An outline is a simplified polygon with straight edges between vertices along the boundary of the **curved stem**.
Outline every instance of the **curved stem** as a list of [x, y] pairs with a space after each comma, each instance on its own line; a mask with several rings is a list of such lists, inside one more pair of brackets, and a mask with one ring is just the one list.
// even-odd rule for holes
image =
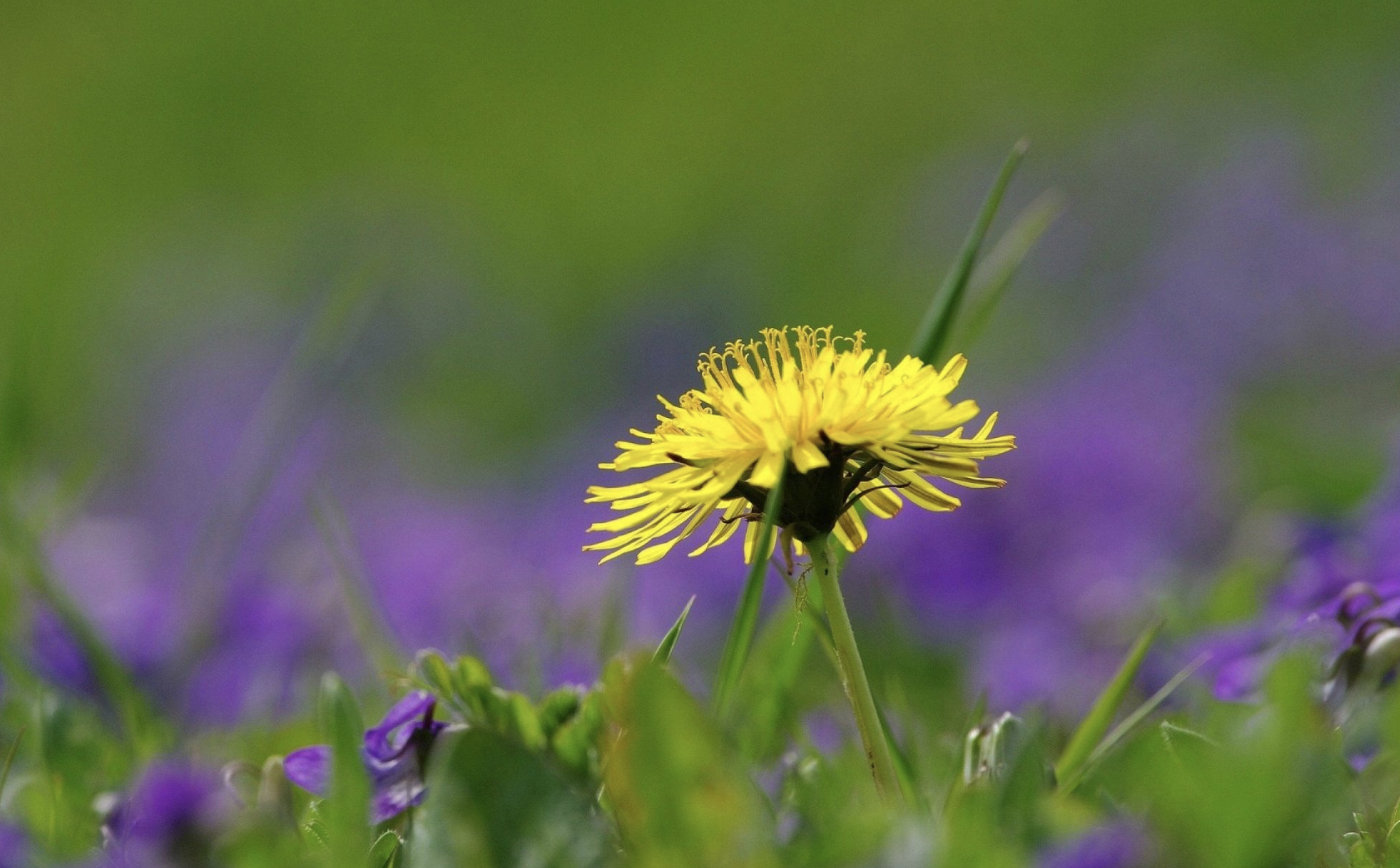
[[836, 560], [830, 556], [828, 535], [807, 544], [822, 593], [836, 651], [841, 682], [853, 709], [858, 729], [878, 792], [886, 802], [898, 800], [901, 796], [892, 756], [883, 731], [838, 582], [838, 568]]

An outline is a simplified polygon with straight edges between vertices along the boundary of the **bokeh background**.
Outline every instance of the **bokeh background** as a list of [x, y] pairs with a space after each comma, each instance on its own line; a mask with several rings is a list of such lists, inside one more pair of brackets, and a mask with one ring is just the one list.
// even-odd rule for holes
[[[659, 637], [691, 594], [698, 595], [689, 666], [707, 672], [743, 574], [738, 547], [642, 569], [598, 565], [577, 550], [597, 513], [580, 502], [616, 436], [651, 419], [653, 395], [690, 387], [696, 352], [773, 324], [832, 324], [899, 351], [948, 266], [999, 163], [1020, 136], [1033, 142], [996, 229], [1037, 201], [1058, 213], [987, 329], [973, 342], [963, 392], [998, 411], [1022, 448], [997, 462], [1006, 490], [973, 493], [960, 513], [878, 523], [848, 579], [862, 621], [958, 666], [964, 688], [1006, 706], [1081, 707], [1142, 623], [1163, 612], [1224, 623], [1246, 607], [1216, 593], [1223, 568], [1285, 548], [1278, 522], [1345, 523], [1386, 478], [1400, 414], [1399, 5], [1153, 1], [834, 4], [317, 4], [142, 2], [8, 3], [0, 40], [0, 452], [8, 505], [41, 533], [52, 570], [141, 679], [176, 715], [214, 727], [302, 708], [321, 669], [371, 670], [351, 625], [356, 608], [387, 627], [390, 657], [428, 646], [479, 653], [522, 685], [591, 679], [603, 654]], [[92, 679], [52, 615], [12, 588], [4, 596], [6, 636], [22, 656], [76, 690]], [[770, 606], [792, 605], [775, 581]]]

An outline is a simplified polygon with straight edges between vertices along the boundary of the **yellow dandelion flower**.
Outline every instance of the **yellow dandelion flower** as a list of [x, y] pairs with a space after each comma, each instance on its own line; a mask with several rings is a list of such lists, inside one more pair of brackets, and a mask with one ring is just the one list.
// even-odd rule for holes
[[752, 560], [767, 494], [785, 473], [778, 523], [784, 539], [800, 546], [831, 533], [851, 552], [861, 547], [868, 533], [854, 503], [862, 502], [875, 517], [892, 518], [906, 501], [935, 512], [958, 508], [961, 500], [929, 482], [931, 477], [969, 488], [1000, 487], [1005, 481], [980, 475], [977, 460], [1014, 449], [1014, 436], [992, 436], [995, 413], [970, 437], [962, 429], [980, 413], [976, 402], [948, 400], [967, 364], [960, 354], [939, 369], [910, 356], [894, 364], [865, 346], [863, 331], [849, 338], [832, 335], [833, 328], [764, 329], [761, 341], [737, 342], [701, 354], [698, 367], [705, 387], [685, 393], [675, 405], [658, 395], [664, 410], [654, 431], [631, 430], [637, 441], [618, 441], [619, 456], [600, 468], [622, 472], [648, 468], [664, 468], [650, 479], [626, 485], [589, 487], [589, 503], [605, 503], [627, 515], [592, 525], [588, 530], [615, 534], [584, 549], [605, 552], [604, 561], [637, 551], [637, 563], [656, 562], [718, 512], [719, 521], [692, 556], [730, 539], [742, 522], [747, 524], [745, 559]]

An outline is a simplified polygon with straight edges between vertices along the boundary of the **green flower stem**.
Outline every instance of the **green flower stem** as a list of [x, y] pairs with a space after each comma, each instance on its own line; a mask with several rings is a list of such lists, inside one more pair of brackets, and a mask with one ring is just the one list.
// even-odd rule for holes
[[860, 736], [869, 762], [877, 790], [886, 802], [898, 800], [902, 796], [891, 752], [885, 737], [839, 585], [837, 560], [830, 556], [828, 536], [814, 540], [807, 545], [824, 601], [837, 658], [838, 668], [843, 687], [852, 706]]

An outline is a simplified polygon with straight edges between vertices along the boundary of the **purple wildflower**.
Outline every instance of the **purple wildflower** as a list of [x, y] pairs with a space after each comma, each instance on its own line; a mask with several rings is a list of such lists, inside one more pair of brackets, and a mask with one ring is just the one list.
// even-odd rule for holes
[[[97, 494], [87, 512], [54, 532], [47, 544], [54, 574], [78, 602], [106, 642], [149, 691], [193, 722], [226, 724], [251, 715], [269, 715], [295, 708], [298, 688], [310, 688], [310, 672], [333, 664], [327, 658], [344, 643], [322, 615], [334, 583], [311, 586], [300, 566], [311, 541], [305, 503], [330, 451], [325, 426], [301, 413], [272, 425], [260, 410], [275, 378], [263, 352], [234, 352], [183, 373], [181, 381], [156, 390], [149, 415], [153, 422], [145, 437], [150, 451], [135, 475]], [[91, 678], [65, 630], [43, 620], [33, 625], [37, 666], [71, 688], [92, 692]]]
[[1317, 648], [1329, 667], [1328, 699], [1339, 703], [1347, 691], [1363, 682], [1371, 689], [1391, 681], [1400, 658], [1400, 559], [1396, 555], [1394, 532], [1400, 519], [1400, 480], [1391, 482], [1350, 528], [1302, 527], [1290, 571], [1256, 619], [1201, 639], [1191, 649], [1192, 653], [1210, 652], [1212, 659], [1204, 669], [1218, 699], [1252, 700], [1270, 663], [1288, 648], [1308, 644]]
[[0, 868], [25, 868], [30, 865], [29, 846], [28, 838], [20, 828], [0, 821]]
[[[373, 823], [384, 822], [410, 807], [420, 804], [425, 796], [424, 765], [435, 738], [448, 725], [433, 718], [437, 699], [424, 691], [414, 691], [398, 701], [378, 724], [365, 732], [362, 756], [373, 785], [371, 817]], [[291, 782], [317, 795], [325, 796], [329, 786], [332, 756], [329, 746], [319, 745], [296, 750], [286, 756], [284, 763], [285, 774]]]
[[117, 868], [157, 868], [169, 865], [206, 864], [209, 852], [216, 838], [231, 820], [235, 810], [233, 800], [216, 773], [173, 762], [162, 762], [147, 769], [126, 798], [118, 802], [108, 815], [103, 828], [109, 864]]
[[1043, 853], [1037, 864], [1038, 868], [1136, 868], [1149, 858], [1150, 846], [1145, 834], [1138, 827], [1123, 823], [1117, 823], [1090, 831], [1067, 843], [1053, 847]]

